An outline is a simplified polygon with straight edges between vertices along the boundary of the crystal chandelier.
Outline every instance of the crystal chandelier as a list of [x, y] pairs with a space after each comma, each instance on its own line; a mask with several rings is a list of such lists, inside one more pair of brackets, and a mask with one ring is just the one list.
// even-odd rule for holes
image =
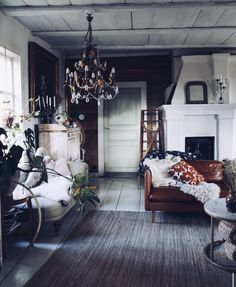
[[75, 103], [78, 104], [79, 100], [85, 100], [87, 104], [92, 99], [96, 99], [99, 106], [101, 100], [109, 100], [114, 99], [119, 92], [118, 87], [115, 81], [115, 69], [113, 66], [106, 82], [103, 76], [103, 72], [105, 72], [107, 65], [106, 61], [103, 63], [101, 63], [99, 55], [99, 51], [95, 44], [92, 43], [93, 38], [92, 35], [92, 27], [91, 23], [93, 19], [93, 11], [87, 11], [88, 30], [85, 37], [84, 47], [81, 52], [81, 59], [74, 63], [74, 71], [70, 71], [70, 69], [66, 67], [66, 75], [65, 86], [68, 86], [70, 88], [71, 96], [71, 103]]

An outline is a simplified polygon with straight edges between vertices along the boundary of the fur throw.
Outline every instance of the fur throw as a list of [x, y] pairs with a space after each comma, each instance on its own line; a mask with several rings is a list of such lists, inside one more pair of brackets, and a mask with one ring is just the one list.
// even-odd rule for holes
[[[72, 182], [68, 179], [58, 176], [54, 176], [56, 177], [49, 177], [48, 182], [43, 182], [38, 186], [35, 187], [31, 189], [35, 196], [39, 196], [47, 198], [54, 201], [62, 201], [69, 202], [71, 197], [70, 194], [70, 187], [72, 186]], [[23, 198], [30, 195], [28, 191], [26, 189], [19, 185], [17, 185], [17, 186], [13, 192], [13, 198], [16, 200]]]
[[208, 200], [213, 199], [219, 198], [220, 191], [220, 187], [217, 185], [213, 183], [208, 183], [204, 181], [203, 181], [196, 185], [191, 185], [179, 182], [177, 184], [178, 187], [180, 187], [180, 190], [187, 194], [189, 194], [193, 196], [199, 201], [203, 203], [203, 204], [207, 202]]

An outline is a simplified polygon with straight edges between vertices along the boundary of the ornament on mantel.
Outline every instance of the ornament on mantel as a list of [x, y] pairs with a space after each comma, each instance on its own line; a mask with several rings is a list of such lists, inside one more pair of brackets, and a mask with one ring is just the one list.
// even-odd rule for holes
[[65, 125], [68, 121], [68, 117], [66, 112], [64, 111], [62, 111], [62, 107], [63, 106], [59, 105], [58, 110], [54, 115], [54, 118], [55, 122], [59, 125]]

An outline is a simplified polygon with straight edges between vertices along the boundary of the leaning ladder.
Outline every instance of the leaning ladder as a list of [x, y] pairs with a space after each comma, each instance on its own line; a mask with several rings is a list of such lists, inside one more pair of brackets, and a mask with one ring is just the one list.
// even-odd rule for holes
[[153, 150], [158, 150], [163, 151], [164, 149], [164, 133], [163, 128], [162, 111], [159, 109], [150, 109], [146, 110], [141, 110], [141, 114], [140, 135], [140, 145], [139, 156], [140, 160], [144, 158], [148, 152], [152, 151]]

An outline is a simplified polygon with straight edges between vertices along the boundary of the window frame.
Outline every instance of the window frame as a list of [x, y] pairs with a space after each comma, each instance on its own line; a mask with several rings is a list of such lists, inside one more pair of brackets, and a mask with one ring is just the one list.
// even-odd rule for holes
[[0, 57], [4, 59], [5, 58], [10, 61], [11, 82], [12, 87], [10, 92], [5, 89], [4, 90], [4, 85], [0, 87], [0, 97], [2, 98], [2, 102], [4, 101], [3, 98], [4, 94], [10, 98], [11, 102], [10, 106], [0, 109], [0, 125], [4, 125], [4, 118], [8, 115], [6, 114], [11, 114], [12, 116], [17, 118], [21, 116], [22, 114], [22, 106], [21, 85], [21, 74], [20, 55], [17, 54], [13, 52], [5, 47], [1, 45], [0, 46]]

